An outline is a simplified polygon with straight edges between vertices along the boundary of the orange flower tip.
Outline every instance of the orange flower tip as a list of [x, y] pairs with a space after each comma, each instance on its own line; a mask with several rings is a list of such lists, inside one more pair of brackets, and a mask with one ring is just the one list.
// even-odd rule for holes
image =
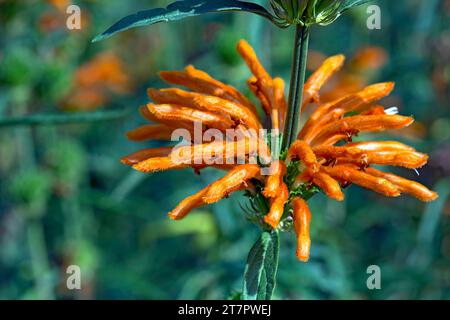
[[344, 194], [342, 192], [333, 196], [333, 199], [340, 202], [344, 200], [345, 198]]
[[426, 195], [421, 195], [419, 199], [420, 200], [424, 202], [430, 202], [435, 200], [439, 197], [438, 193], [435, 192], [430, 190]]
[[264, 189], [262, 192], [262, 193], [265, 198], [273, 198], [277, 196], [276, 191], [272, 190]]
[[[403, 119], [404, 117], [403, 122], [403, 127], [407, 127], [409, 126], [415, 121], [413, 117], [411, 116], [401, 116]], [[394, 114], [393, 116], [395, 116]]]
[[296, 252], [296, 255], [299, 261], [306, 262], [308, 262], [310, 255], [310, 250], [311, 242], [309, 238], [307, 239], [301, 239], [297, 240], [299, 241]]
[[120, 161], [122, 164], [130, 166], [136, 164], [136, 163], [137, 162], [133, 161], [127, 157], [125, 157], [120, 160]]
[[168, 217], [172, 220], [180, 220], [184, 218], [184, 216], [181, 216], [172, 211], [168, 213]]
[[156, 93], [158, 90], [152, 88], [148, 88], [147, 90], [147, 94], [150, 98], [154, 100], [154, 98], [156, 94]]
[[126, 136], [128, 140], [133, 141], [138, 141], [140, 140], [136, 135], [135, 131], [134, 130], [126, 132], [125, 136]]
[[274, 230], [275, 229], [278, 227], [279, 223], [280, 222], [273, 219], [273, 218], [267, 215], [264, 218], [264, 222], [271, 226]]
[[387, 82], [383, 84], [387, 85], [386, 86], [386, 91], [390, 92], [388, 93], [392, 92], [395, 87], [395, 82]]
[[344, 63], [346, 58], [345, 55], [341, 54], [337, 54], [329, 58], [329, 60], [333, 65], [341, 67]]
[[244, 49], [244, 47], [249, 47], [249, 43], [246, 40], [242, 39], [238, 41], [237, 48], [238, 51], [242, 49]]
[[297, 251], [296, 255], [299, 261], [304, 262], [305, 262], [305, 263], [309, 261], [309, 255], [304, 255], [304, 253], [300, 251]]

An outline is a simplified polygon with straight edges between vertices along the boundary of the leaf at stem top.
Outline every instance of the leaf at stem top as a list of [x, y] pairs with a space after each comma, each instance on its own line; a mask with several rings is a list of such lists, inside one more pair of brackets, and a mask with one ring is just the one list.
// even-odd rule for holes
[[274, 292], [279, 256], [279, 235], [278, 231], [275, 230], [271, 231], [264, 231], [259, 238], [250, 251], [248, 257], [244, 275], [244, 280], [242, 298], [244, 300], [270, 300]]
[[171, 4], [166, 8], [158, 8], [141, 11], [123, 18], [117, 22], [104, 32], [93, 39], [93, 42], [100, 41], [122, 31], [137, 27], [149, 25], [161, 22], [167, 22], [179, 20], [189, 17], [192, 17], [207, 13], [234, 12], [247, 12], [256, 14], [268, 19], [276, 25], [281, 26], [275, 17], [263, 7], [255, 3], [233, 0], [186, 0], [184, 1], [178, 1]]
[[347, 1], [343, 1], [342, 5], [341, 3], [340, 11], [341, 13], [353, 7], [361, 5], [373, 1], [371, 0], [345, 0]]

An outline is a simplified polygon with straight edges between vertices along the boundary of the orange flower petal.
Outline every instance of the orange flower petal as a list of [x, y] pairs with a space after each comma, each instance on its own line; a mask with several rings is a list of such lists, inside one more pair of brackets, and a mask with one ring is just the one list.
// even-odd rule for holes
[[402, 193], [406, 193], [411, 195], [420, 200], [427, 202], [432, 201], [438, 198], [438, 194], [430, 190], [421, 184], [417, 182], [409, 180], [391, 173], [386, 173], [376, 169], [372, 168], [366, 168], [365, 172], [376, 177], [383, 178], [389, 181], [395, 185]]
[[255, 114], [257, 114], [255, 106], [246, 98], [233, 87], [216, 80], [203, 71], [198, 70], [191, 66], [186, 68], [186, 72], [174, 71], [164, 71], [160, 72], [160, 77], [165, 81], [169, 83], [184, 86], [192, 90], [197, 92], [215, 96], [238, 103], [242, 104]]
[[338, 182], [329, 175], [322, 171], [318, 171], [320, 172], [314, 173], [312, 175], [312, 182], [317, 186], [329, 197], [338, 201], [342, 201], [344, 199], [344, 195], [342, 191]]
[[271, 110], [270, 102], [261, 90], [259, 86], [258, 87], [258, 82], [257, 78], [253, 76], [254, 77], [249, 78], [247, 82], [248, 86], [252, 92], [259, 100], [264, 111], [266, 115], [270, 114], [270, 108]]
[[273, 79], [274, 96], [274, 100], [275, 104], [272, 108], [272, 129], [279, 129], [284, 127], [284, 121], [287, 108], [287, 104], [285, 96], [285, 84], [283, 79], [277, 77]]
[[362, 165], [374, 164], [383, 165], [399, 166], [413, 169], [421, 167], [426, 164], [429, 157], [425, 154], [417, 152], [411, 147], [399, 142], [391, 141], [371, 141], [369, 142], [362, 142], [346, 144], [346, 145], [338, 147], [328, 146], [320, 146], [313, 149], [316, 155], [323, 158], [336, 160], [334, 164], [347, 163], [352, 163]]
[[165, 125], [145, 125], [130, 131], [126, 134], [129, 140], [135, 141], [156, 140], [171, 140], [171, 136], [173, 131], [174, 130]]
[[415, 120], [411, 117], [406, 117], [398, 115], [368, 115], [366, 116], [355, 116], [347, 117], [324, 126], [317, 134], [315, 137], [310, 137], [310, 139], [305, 141], [314, 145], [319, 145], [328, 138], [336, 134], [351, 134], [361, 132], [377, 132], [392, 129], [399, 129], [409, 125]]
[[247, 64], [251, 71], [259, 81], [267, 82], [268, 84], [272, 82], [272, 79], [260, 62], [255, 52], [248, 42], [244, 40], [240, 40], [237, 46], [237, 50], [243, 58]]
[[155, 158], [150, 158], [133, 165], [133, 169], [146, 173], [162, 171], [174, 169], [180, 169], [185, 168], [191, 166], [183, 163], [174, 163], [170, 157], [153, 157]]
[[257, 176], [260, 170], [259, 166], [255, 164], [246, 164], [237, 166], [230, 171], [228, 173], [226, 176], [218, 180], [211, 185], [207, 193], [204, 195], [203, 200], [204, 202], [209, 204], [217, 202], [222, 199], [226, 197], [233, 192], [238, 190], [244, 186], [245, 187], [246, 182], [251, 179]]
[[174, 162], [190, 163], [201, 164], [205, 162], [213, 164], [229, 164], [230, 160], [233, 164], [240, 163], [237, 161], [247, 159], [248, 155], [255, 156], [258, 152], [259, 145], [257, 141], [246, 138], [234, 142], [228, 141], [215, 141], [210, 143], [181, 146], [173, 149], [172, 153], [170, 155]]
[[288, 151], [287, 159], [292, 159], [297, 156], [305, 165], [307, 167], [313, 171], [313, 172], [317, 172], [319, 168], [319, 163], [318, 165], [317, 159], [313, 151], [309, 145], [304, 141], [300, 140], [296, 140], [291, 146]]
[[285, 183], [281, 182], [278, 193], [277, 197], [271, 199], [271, 205], [269, 213], [264, 217], [264, 221], [275, 229], [277, 228], [282, 217], [284, 212], [284, 208], [287, 201], [289, 197], [289, 191]]
[[294, 229], [297, 236], [297, 246], [296, 255], [299, 260], [305, 262], [309, 261], [311, 243], [310, 234], [310, 230], [311, 214], [308, 206], [306, 201], [301, 198], [297, 197], [292, 200]]
[[367, 153], [367, 162], [370, 164], [385, 165], [394, 166], [398, 166], [411, 169], [415, 169], [419, 168], [423, 166], [427, 163], [428, 159], [428, 155], [422, 153], [411, 151], [397, 152], [399, 151], [384, 151], [382, 152], [373, 152]]
[[169, 121], [181, 121], [194, 123], [195, 122], [199, 122], [209, 127], [218, 129], [224, 131], [229, 128], [232, 128], [234, 125], [233, 121], [217, 114], [213, 113], [180, 106], [176, 105], [166, 104], [161, 104], [157, 105], [151, 104], [147, 104], [147, 108], [151, 114], [153, 114], [158, 120]]
[[384, 195], [390, 197], [396, 197], [400, 195], [400, 192], [396, 186], [387, 180], [383, 178], [378, 178], [366, 173], [355, 169], [349, 166], [339, 165], [334, 167], [322, 167], [324, 171], [332, 177], [345, 183], [350, 182], [365, 188], [370, 189], [376, 192]]
[[[234, 87], [230, 85], [227, 85], [215, 79], [205, 72], [197, 69], [191, 65], [184, 68], [188, 75], [196, 78], [200, 78], [210, 82], [217, 87], [221, 88], [234, 98], [233, 100], [229, 100], [243, 105], [256, 115], [257, 115], [256, 109], [253, 103], [238, 90]], [[215, 96], [219, 95], [214, 94]]]
[[283, 184], [283, 176], [285, 175], [286, 171], [286, 167], [283, 161], [279, 160], [276, 160], [272, 165], [273, 173], [269, 176], [267, 178], [265, 187], [262, 193], [267, 198], [272, 198], [276, 197], [278, 192], [279, 192], [279, 187], [282, 182]]
[[228, 116], [235, 120], [246, 124], [248, 128], [252, 128], [256, 130], [260, 129], [261, 125], [257, 117], [245, 107], [239, 104], [220, 98], [192, 92], [188, 92], [183, 90], [172, 88], [174, 89], [164, 89], [162, 90], [148, 89], [148, 93], [152, 100], [159, 104], [174, 104], [215, 113], [224, 116]]
[[210, 187], [208, 186], [195, 194], [190, 196], [186, 198], [182, 201], [171, 211], [168, 214], [169, 217], [174, 220], [180, 220], [182, 219], [189, 213], [194, 209], [201, 206], [201, 205], [205, 205], [202, 199]]
[[[245, 40], [240, 40], [237, 46], [237, 50], [243, 58], [256, 79], [256, 83], [255, 81], [252, 86], [256, 86], [263, 95], [270, 106], [270, 110], [265, 109], [266, 113], [271, 114], [271, 110], [277, 106], [275, 95], [274, 81], [271, 77], [267, 72], [260, 62], [253, 49]], [[276, 121], [276, 124], [279, 124], [279, 121]], [[263, 105], [267, 103], [263, 103]]]
[[345, 60], [345, 56], [341, 55], [335, 55], [325, 60], [321, 66], [310, 76], [305, 84], [304, 89], [304, 94], [302, 106], [302, 112], [308, 104], [313, 100], [318, 100], [318, 93], [321, 88], [335, 72], [339, 71], [343, 65]]
[[307, 140], [311, 139], [321, 127], [333, 121], [338, 119], [347, 113], [361, 110], [365, 106], [386, 96], [394, 89], [394, 83], [390, 82], [385, 83], [382, 83], [371, 85], [356, 93], [348, 95], [335, 101], [321, 105], [310, 117], [300, 132], [298, 137]]
[[172, 146], [168, 147], [164, 147], [154, 148], [145, 149], [141, 150], [122, 158], [121, 162], [127, 165], [134, 165], [150, 158], [159, 157], [166, 157], [169, 155], [173, 148]]

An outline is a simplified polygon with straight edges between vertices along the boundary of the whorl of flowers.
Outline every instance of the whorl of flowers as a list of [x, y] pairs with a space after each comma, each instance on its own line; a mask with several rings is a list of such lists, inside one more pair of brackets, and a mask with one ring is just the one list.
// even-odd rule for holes
[[[303, 261], [308, 261], [310, 249], [309, 229], [311, 216], [307, 203], [308, 198], [319, 190], [337, 201], [344, 200], [343, 187], [353, 184], [369, 189], [388, 197], [396, 197], [403, 193], [411, 195], [422, 201], [430, 201], [437, 198], [437, 194], [419, 183], [376, 169], [373, 165], [402, 167], [415, 170], [426, 164], [428, 156], [415, 150], [411, 147], [396, 141], [374, 141], [352, 142], [352, 137], [365, 132], [378, 132], [406, 127], [413, 122], [413, 118], [395, 114], [395, 109], [387, 109], [375, 103], [390, 94], [394, 86], [391, 82], [374, 84], [354, 93], [346, 95], [336, 100], [322, 104], [318, 94], [321, 88], [333, 74], [341, 68], [344, 62], [344, 56], [338, 55], [326, 59], [320, 68], [310, 76], [305, 85], [302, 110], [317, 105], [305, 123], [295, 142], [286, 150], [274, 151], [271, 142], [254, 133], [263, 129], [263, 124], [253, 103], [235, 88], [216, 80], [206, 73], [189, 66], [183, 71], [164, 71], [160, 73], [161, 78], [168, 83], [186, 88], [190, 91], [175, 88], [161, 89], [148, 89], [148, 95], [154, 101], [141, 108], [142, 115], [154, 124], [145, 125], [128, 133], [129, 138], [136, 141], [155, 140], [170, 140], [173, 133], [180, 128], [192, 134], [199, 128], [203, 134], [212, 128], [222, 132], [233, 130], [242, 134], [237, 140], [203, 142], [189, 141], [188, 145], [177, 147], [169, 146], [142, 150], [123, 158], [122, 162], [142, 172], [152, 172], [191, 167], [197, 172], [206, 167], [214, 167], [226, 171], [225, 176], [185, 199], [168, 214], [171, 219], [182, 219], [194, 208], [219, 201], [237, 190], [246, 190], [253, 202], [263, 204], [258, 207], [262, 213], [258, 221], [266, 228], [278, 228], [286, 222], [293, 220], [293, 227], [298, 239], [297, 257]], [[236, 48], [253, 74], [248, 81], [248, 86], [258, 99], [266, 116], [270, 118], [272, 132], [282, 131], [286, 118], [286, 100], [284, 92], [284, 81], [280, 78], [272, 78], [260, 63], [254, 51], [247, 42], [241, 40]], [[262, 169], [269, 169], [270, 174], [264, 174]], [[226, 161], [218, 162], [219, 158]]]

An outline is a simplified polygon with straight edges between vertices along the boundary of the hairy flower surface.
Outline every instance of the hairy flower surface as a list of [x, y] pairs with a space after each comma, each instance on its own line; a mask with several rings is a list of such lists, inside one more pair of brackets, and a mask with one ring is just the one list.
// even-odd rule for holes
[[[335, 100], [321, 103], [319, 92], [329, 78], [342, 67], [345, 59], [341, 54], [326, 59], [305, 83], [302, 111], [315, 106], [295, 141], [287, 150], [274, 150], [272, 142], [256, 133], [264, 127], [254, 104], [235, 88], [216, 80], [206, 73], [189, 66], [183, 71], [164, 71], [160, 73], [161, 78], [170, 84], [181, 86], [187, 89], [148, 89], [148, 95], [153, 101], [140, 109], [144, 118], [154, 123], [145, 125], [128, 133], [128, 138], [135, 141], [156, 140], [171, 140], [172, 134], [181, 128], [186, 132], [195, 134], [196, 127], [203, 134], [214, 128], [219, 134], [232, 130], [241, 134], [235, 139], [220, 139], [198, 142], [190, 136], [186, 138], [188, 143], [180, 148], [174, 146], [144, 149], [123, 158], [122, 162], [142, 172], [153, 172], [174, 169], [192, 168], [197, 172], [206, 167], [213, 167], [226, 171], [225, 176], [185, 199], [168, 216], [175, 220], [184, 218], [190, 211], [203, 205], [214, 203], [239, 190], [246, 190], [252, 202], [259, 212], [257, 219], [265, 228], [280, 228], [291, 221], [298, 240], [297, 256], [300, 261], [308, 261], [311, 243], [309, 232], [311, 214], [306, 201], [319, 189], [331, 198], [341, 202], [345, 198], [342, 188], [354, 184], [389, 197], [396, 197], [403, 193], [424, 201], [435, 200], [438, 195], [421, 184], [372, 167], [373, 165], [402, 167], [410, 169], [420, 168], [427, 163], [428, 156], [415, 150], [411, 147], [396, 141], [374, 141], [352, 142], [352, 137], [365, 132], [378, 132], [407, 127], [413, 122], [413, 118], [394, 114], [375, 102], [390, 94], [395, 84], [388, 82], [371, 85], [357, 92], [344, 95]], [[284, 92], [284, 81], [280, 78], [272, 78], [260, 63], [254, 51], [248, 43], [241, 40], [236, 48], [253, 74], [248, 81], [248, 86], [258, 99], [266, 116], [270, 119], [272, 134], [284, 128], [287, 104]]]

